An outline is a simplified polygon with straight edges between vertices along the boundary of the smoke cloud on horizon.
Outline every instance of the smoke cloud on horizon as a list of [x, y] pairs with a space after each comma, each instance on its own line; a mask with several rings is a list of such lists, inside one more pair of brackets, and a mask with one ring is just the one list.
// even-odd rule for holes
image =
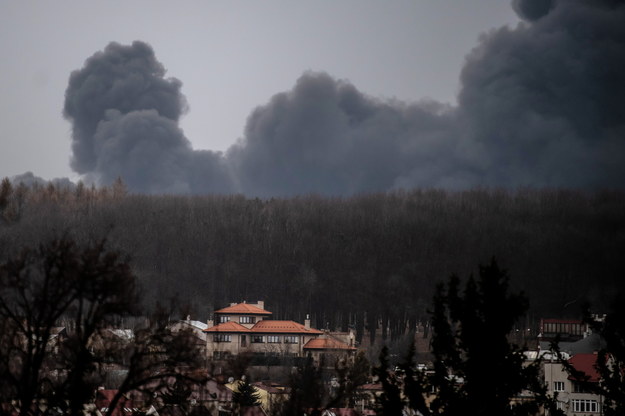
[[476, 186], [609, 188], [625, 188], [625, 107], [622, 103], [625, 79], [625, 1], [597, 0], [582, 2], [571, 0], [512, 0], [512, 6], [524, 22], [513, 28], [505, 27], [483, 34], [477, 46], [468, 54], [460, 76], [461, 86], [456, 107], [429, 100], [412, 103], [378, 99], [367, 95], [346, 80], [338, 80], [325, 73], [305, 72], [290, 91], [279, 93], [250, 113], [243, 137], [225, 152], [194, 150], [177, 122], [188, 107], [178, 79], [165, 77], [165, 70], [148, 44], [137, 41], [128, 46], [112, 43], [88, 59], [82, 69], [72, 72], [66, 94], [64, 115], [72, 124], [72, 169], [90, 180], [106, 185], [121, 176], [131, 191], [151, 193], [237, 193], [265, 197], [314, 193], [338, 195], [416, 187], [464, 189]]

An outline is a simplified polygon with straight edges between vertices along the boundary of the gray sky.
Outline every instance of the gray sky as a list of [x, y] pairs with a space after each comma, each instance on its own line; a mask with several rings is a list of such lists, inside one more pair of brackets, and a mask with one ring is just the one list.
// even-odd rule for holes
[[126, 45], [138, 39], [152, 45], [157, 59], [167, 68], [167, 75], [179, 79], [190, 109], [179, 123], [194, 149], [225, 150], [244, 134], [245, 121], [255, 107], [267, 104], [273, 95], [290, 89], [306, 70], [323, 71], [338, 79], [346, 80], [369, 96], [413, 102], [428, 97], [455, 105], [460, 73], [465, 57], [477, 43], [481, 33], [506, 25], [515, 26], [519, 20], [507, 1], [499, 0], [325, 1], [113, 1], [101, 2], [67, 1], [44, 2], [0, 0], [0, 153], [0, 178], [30, 171], [46, 179], [65, 176], [76, 179], [69, 165], [71, 150], [71, 125], [62, 116], [63, 100], [71, 71], [81, 68], [86, 59], [113, 41]]

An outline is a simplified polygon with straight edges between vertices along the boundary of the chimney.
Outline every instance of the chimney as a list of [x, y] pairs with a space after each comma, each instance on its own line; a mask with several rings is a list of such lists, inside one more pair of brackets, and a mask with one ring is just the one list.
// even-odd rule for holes
[[311, 323], [309, 313], [308, 315], [307, 313], [306, 318], [304, 322], [304, 325], [306, 329], [310, 329], [311, 327]]
[[214, 322], [213, 319], [209, 319], [208, 321], [207, 319], [207, 324], [208, 328], [210, 328], [214, 326]]
[[258, 302], [257, 300], [257, 304], [260, 309], [264, 309], [264, 301], [260, 300]]

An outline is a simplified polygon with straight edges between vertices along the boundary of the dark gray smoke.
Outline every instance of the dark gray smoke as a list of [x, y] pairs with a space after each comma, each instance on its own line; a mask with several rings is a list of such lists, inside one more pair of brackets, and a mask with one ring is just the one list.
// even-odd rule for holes
[[[461, 75], [462, 90], [459, 96], [459, 116], [471, 148], [479, 149], [480, 183], [488, 185], [517, 186], [621, 187], [625, 186], [625, 106], [622, 101], [625, 88], [625, 7], [612, 1], [592, 1], [556, 0], [547, 14], [530, 23], [523, 24], [512, 30], [505, 28], [497, 30], [482, 38], [480, 44], [469, 54]], [[538, 2], [529, 0], [517, 3], [532, 4]]]
[[178, 120], [187, 108], [185, 97], [180, 93], [181, 82], [174, 78], [165, 78], [165, 69], [156, 59], [150, 46], [142, 42], [134, 42], [128, 47], [113, 42], [87, 60], [83, 68], [72, 73], [66, 93], [64, 116], [73, 122], [73, 148], [72, 169], [106, 185], [121, 176], [132, 191], [155, 193], [199, 193], [213, 191], [226, 192], [232, 189], [221, 154], [212, 152], [195, 152], [179, 127]]
[[27, 172], [10, 177], [9, 179], [15, 187], [16, 186], [23, 185], [27, 187], [45, 187], [49, 185], [52, 185], [59, 189], [73, 190], [76, 188], [76, 184], [72, 182], [69, 178], [64, 177], [47, 180], [41, 177], [34, 175], [31, 171], [27, 171]]
[[73, 123], [73, 168], [106, 184], [121, 175], [131, 190], [147, 192], [235, 192], [263, 196], [316, 193], [340, 195], [418, 186], [459, 189], [475, 186], [561, 186], [587, 188], [625, 186], [625, 105], [621, 104], [625, 85], [625, 6], [618, 0], [513, 0], [513, 7], [525, 21], [514, 28], [505, 27], [483, 35], [477, 47], [468, 54], [461, 76], [461, 87], [456, 108], [429, 101], [410, 103], [380, 100], [363, 94], [347, 81], [337, 80], [324, 73], [304, 73], [292, 90], [275, 95], [268, 103], [255, 109], [247, 120], [244, 138], [224, 154], [193, 150], [177, 124], [186, 107], [179, 80], [164, 78], [165, 71], [148, 45], [137, 41], [130, 46], [112, 45], [90, 58], [82, 69], [72, 74], [66, 96], [65, 114]]
[[536, 20], [548, 14], [550, 10], [554, 7], [554, 0], [512, 0], [512, 6], [515, 11], [519, 16], [521, 18], [525, 20], [532, 21]]
[[246, 193], [265, 195], [290, 195], [300, 193], [321, 192], [331, 194], [349, 194], [362, 191], [387, 190], [396, 186], [408, 175], [414, 175], [417, 179], [409, 185], [456, 185], [447, 183], [444, 171], [453, 163], [453, 115], [450, 109], [435, 103], [406, 104], [395, 102], [382, 102], [365, 96], [349, 83], [336, 80], [323, 73], [307, 73], [300, 78], [292, 91], [274, 96], [268, 104], [255, 110], [249, 117], [245, 132], [245, 141], [232, 147], [227, 155], [240, 181], [241, 190]]

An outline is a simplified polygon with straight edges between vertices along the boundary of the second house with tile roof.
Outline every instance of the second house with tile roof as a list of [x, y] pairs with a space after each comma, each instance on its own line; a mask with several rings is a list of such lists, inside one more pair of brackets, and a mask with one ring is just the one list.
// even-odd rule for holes
[[[316, 339], [328, 337], [321, 331], [311, 327], [309, 318], [302, 324], [288, 320], [270, 320], [272, 313], [264, 309], [264, 302], [253, 303], [242, 303], [234, 304], [214, 312], [214, 321], [208, 321], [208, 327], [203, 331], [207, 333], [207, 354], [214, 359], [222, 359], [232, 355], [247, 353], [253, 355], [274, 355], [300, 357], [304, 356], [308, 350], [307, 345], [318, 347]], [[347, 352], [354, 352], [355, 348], [338, 340], [333, 340], [331, 349], [336, 349], [338, 343]]]

